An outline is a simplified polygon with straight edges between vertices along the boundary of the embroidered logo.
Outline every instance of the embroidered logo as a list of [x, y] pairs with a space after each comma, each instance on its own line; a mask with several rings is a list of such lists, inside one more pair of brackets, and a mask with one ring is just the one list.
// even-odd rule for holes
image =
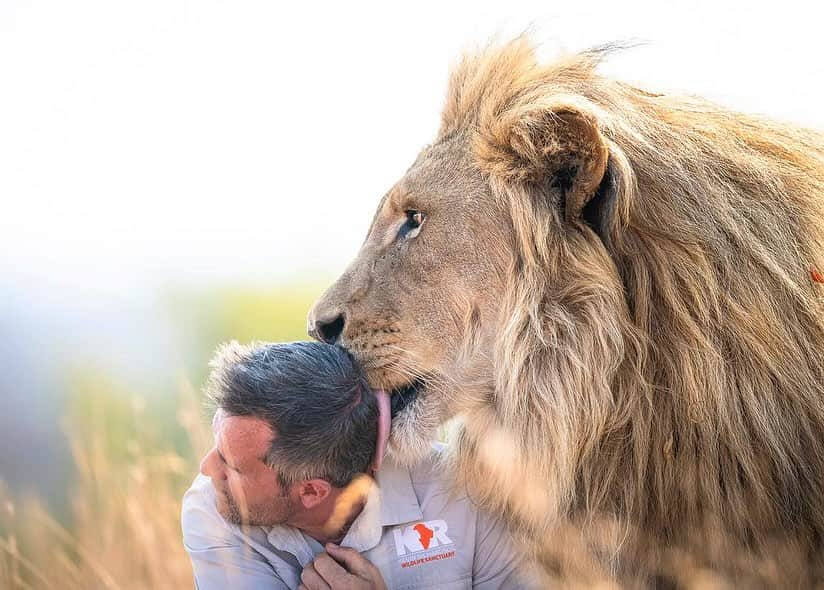
[[393, 532], [397, 554], [399, 558], [410, 558], [401, 560], [401, 566], [405, 568], [439, 560], [455, 557], [454, 543], [447, 534], [448, 528], [447, 523], [443, 520], [430, 521], [420, 522], [408, 526], [396, 527]]
[[813, 281], [819, 283], [824, 284], [824, 275], [820, 272], [814, 267], [810, 267], [810, 275]]

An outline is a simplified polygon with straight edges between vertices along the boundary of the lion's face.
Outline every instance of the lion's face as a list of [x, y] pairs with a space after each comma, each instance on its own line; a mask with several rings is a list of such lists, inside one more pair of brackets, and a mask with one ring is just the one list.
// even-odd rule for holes
[[309, 332], [317, 338], [343, 346], [362, 364], [372, 385], [391, 392], [393, 420], [392, 440], [395, 451], [407, 454], [426, 447], [437, 426], [452, 412], [446, 399], [451, 388], [446, 376], [460, 349], [466, 311], [472, 307], [482, 320], [494, 313], [495, 293], [500, 290], [506, 253], [503, 215], [482, 179], [467, 162], [460, 147], [442, 144], [423, 151], [408, 172], [381, 200], [366, 240], [354, 261], [314, 306], [309, 316]]
[[[506, 57], [499, 68], [475, 68], [470, 61], [453, 75], [441, 127], [434, 145], [424, 150], [404, 176], [381, 201], [366, 240], [354, 262], [316, 304], [309, 317], [309, 333], [316, 338], [343, 346], [362, 364], [372, 385], [391, 392], [393, 415], [391, 447], [396, 454], [410, 460], [427, 447], [438, 425], [458, 411], [470, 416], [495, 396], [494, 409], [510, 414], [521, 409], [514, 394], [500, 397], [499, 388], [516, 391], [517, 372], [501, 370], [496, 358], [512, 356], [510, 349], [524, 340], [524, 335], [537, 339], [536, 347], [552, 358], [556, 349], [569, 352], [571, 366], [580, 366], [579, 356], [565, 339], [568, 334], [581, 335], [583, 327], [566, 327], [613, 313], [604, 299], [603, 278], [593, 294], [591, 277], [609, 275], [610, 266], [600, 239], [607, 243], [618, 177], [606, 174], [608, 153], [594, 109], [565, 95], [533, 103], [530, 92], [509, 95], [510, 82], [489, 80], [486, 74], [504, 76], [511, 65]], [[526, 346], [516, 358], [542, 360]], [[621, 289], [616, 283], [611, 300], [622, 301]], [[556, 323], [562, 333], [543, 330]], [[545, 361], [561, 365], [556, 357]]]

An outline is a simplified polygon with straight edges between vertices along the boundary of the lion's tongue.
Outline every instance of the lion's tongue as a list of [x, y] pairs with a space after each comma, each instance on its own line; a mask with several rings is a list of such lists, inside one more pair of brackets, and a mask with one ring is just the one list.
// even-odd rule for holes
[[376, 450], [373, 461], [371, 466], [374, 473], [380, 468], [385, 453], [391, 425], [391, 417], [390, 398], [388, 393], [383, 390], [376, 390], [375, 393], [378, 404], [378, 426]]

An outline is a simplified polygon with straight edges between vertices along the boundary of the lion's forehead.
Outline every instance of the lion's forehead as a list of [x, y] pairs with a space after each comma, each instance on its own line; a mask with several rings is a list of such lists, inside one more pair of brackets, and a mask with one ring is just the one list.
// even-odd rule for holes
[[492, 202], [492, 196], [487, 183], [476, 165], [464, 147], [456, 147], [454, 143], [446, 146], [436, 145], [427, 148], [425, 157], [419, 157], [390, 192], [387, 199], [381, 203], [382, 209], [387, 210], [401, 211], [408, 206], [436, 208], [448, 206], [450, 211], [459, 212], [462, 206], [471, 204], [487, 198]]

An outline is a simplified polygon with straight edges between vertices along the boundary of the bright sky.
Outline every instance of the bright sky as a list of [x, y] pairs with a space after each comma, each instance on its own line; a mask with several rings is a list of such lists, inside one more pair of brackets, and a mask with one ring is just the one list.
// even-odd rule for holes
[[613, 40], [644, 40], [648, 44], [613, 59], [607, 72], [657, 90], [679, 90], [704, 95], [733, 107], [824, 128], [820, 3], [783, 1], [765, 6], [755, 2], [529, 2], [513, 0], [377, 4], [199, 0], [1, 0], [0, 13], [0, 273], [7, 286], [55, 294], [87, 291], [117, 296], [166, 281], [243, 280], [263, 282], [321, 272], [329, 276], [340, 271], [362, 241], [375, 204], [435, 133], [449, 65], [462, 49], [499, 31], [505, 36], [533, 25], [549, 56], [557, 49], [579, 49]]

